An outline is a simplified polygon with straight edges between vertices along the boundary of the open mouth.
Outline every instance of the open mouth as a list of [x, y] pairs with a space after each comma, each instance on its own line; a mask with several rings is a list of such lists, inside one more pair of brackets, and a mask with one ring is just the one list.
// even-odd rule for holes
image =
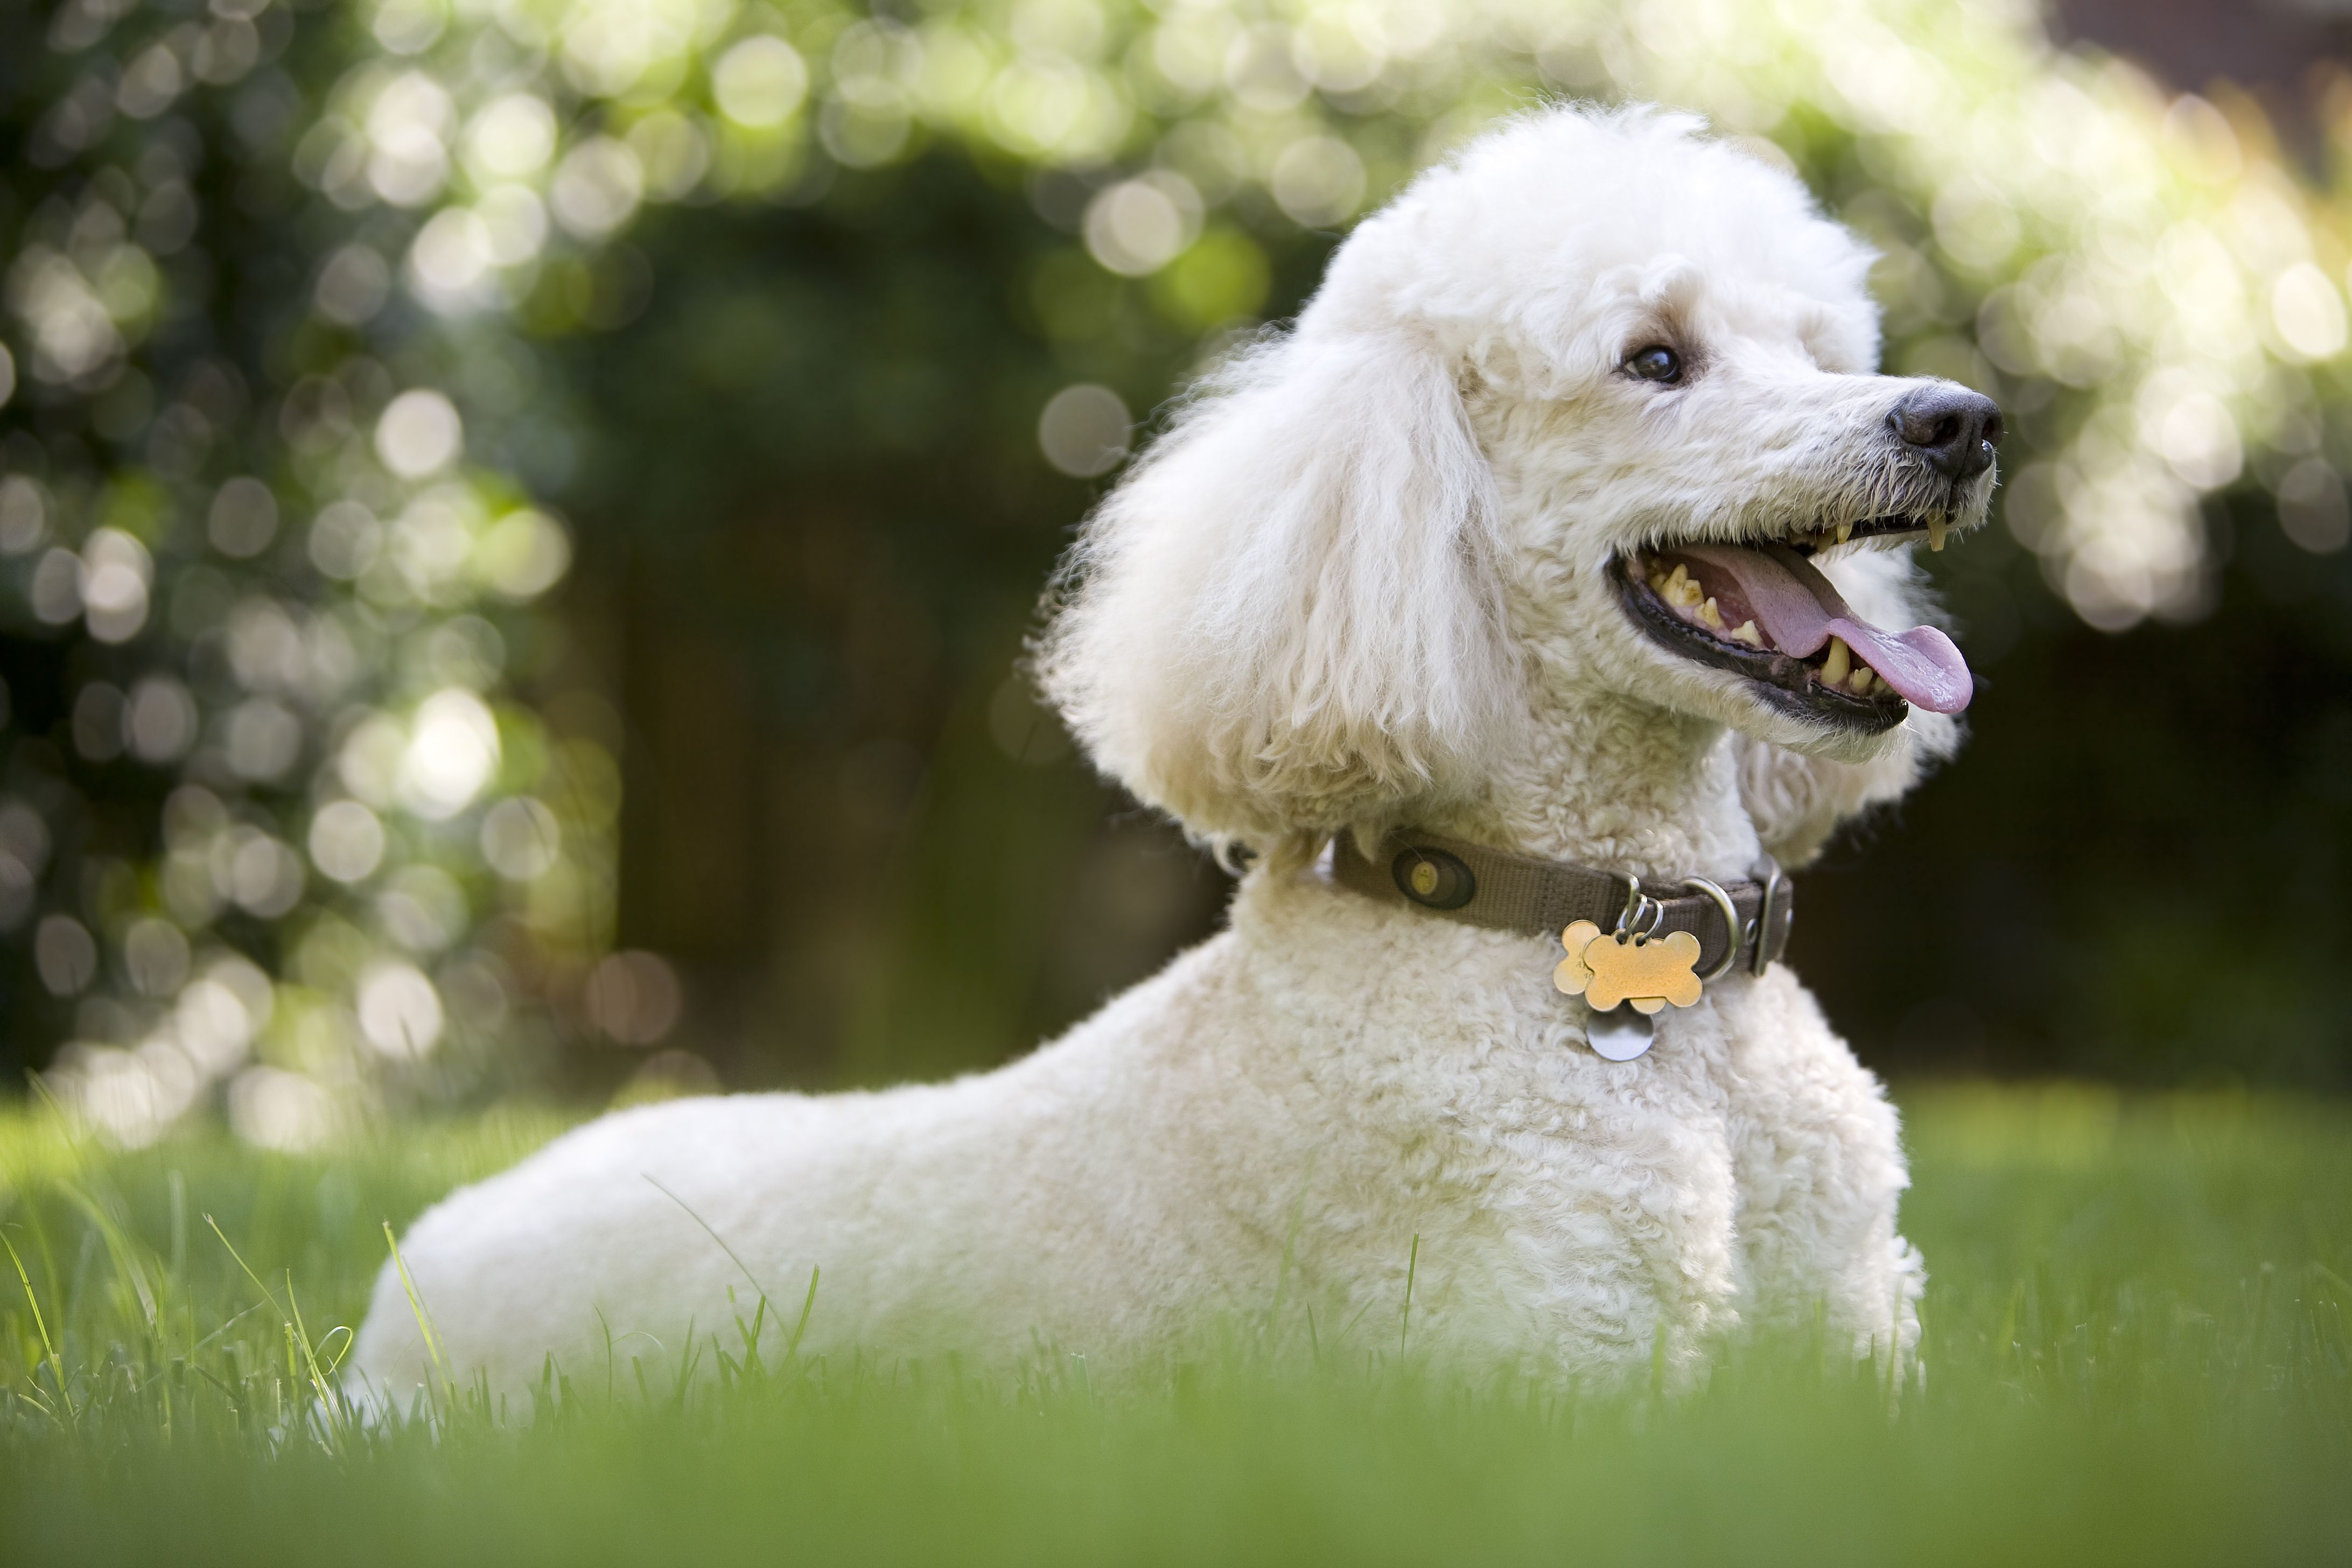
[[1863, 620], [1808, 558], [1838, 543], [1927, 529], [1932, 547], [1941, 547], [1942, 521], [1892, 517], [1748, 546], [1689, 542], [1619, 556], [1611, 579], [1630, 616], [1656, 641], [1683, 657], [1748, 678], [1760, 700], [1795, 716], [1872, 733], [1900, 725], [1912, 705], [1948, 714], [1965, 710], [1973, 694], [1973, 679], [1958, 650], [1940, 629], [1924, 625], [1891, 631]]

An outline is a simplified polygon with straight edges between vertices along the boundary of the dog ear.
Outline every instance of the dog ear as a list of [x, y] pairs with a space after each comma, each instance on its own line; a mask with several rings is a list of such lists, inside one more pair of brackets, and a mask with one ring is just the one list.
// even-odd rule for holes
[[1060, 605], [1036, 651], [1040, 679], [1098, 766], [1205, 840], [1244, 840], [1262, 849], [1294, 848], [1394, 814], [1409, 800], [1448, 789], [1520, 689], [1500, 610], [1493, 476], [1474, 436], [1452, 369], [1434, 347], [1382, 332], [1318, 330], [1309, 328], [1244, 353], [1213, 379], [1089, 521], [1059, 580]]

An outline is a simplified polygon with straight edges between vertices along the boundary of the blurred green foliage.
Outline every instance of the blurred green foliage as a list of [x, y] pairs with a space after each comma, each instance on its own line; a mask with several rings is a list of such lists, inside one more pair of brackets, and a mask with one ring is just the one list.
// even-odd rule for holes
[[1809, 878], [1796, 957], [1874, 1062], [2342, 1080], [2349, 1068], [2337, 841], [2351, 799], [2343, 222], [2332, 143], [2290, 157], [2244, 101], [2168, 95], [2127, 65], [2051, 46], [2021, 4], [1328, 0], [740, 5], [736, 0], [0, 1], [0, 669], [11, 711], [0, 734], [0, 1053], [131, 1142], [215, 1104], [248, 1137], [295, 1146], [356, 1115], [559, 1080], [601, 1094], [628, 1078], [866, 1082], [982, 1065], [1024, 1048], [1214, 921], [1218, 877], [1087, 775], [1011, 674], [1038, 587], [1072, 524], [1193, 369], [1303, 300], [1348, 222], [1494, 115], [1560, 94], [1684, 103], [1799, 174], [1883, 250], [1890, 369], [1949, 374], [1995, 394], [2011, 416], [2001, 527], [1934, 561], [1985, 685], [1970, 752], [1901, 822]]

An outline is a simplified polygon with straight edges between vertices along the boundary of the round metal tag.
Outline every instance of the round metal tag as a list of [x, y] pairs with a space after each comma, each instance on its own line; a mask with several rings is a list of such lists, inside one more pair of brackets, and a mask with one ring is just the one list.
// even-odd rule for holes
[[1646, 1052], [1654, 1041], [1654, 1019], [1628, 1005], [1622, 1005], [1608, 1012], [1591, 1014], [1588, 1024], [1588, 1040], [1594, 1051], [1607, 1060], [1622, 1062], [1634, 1059]]

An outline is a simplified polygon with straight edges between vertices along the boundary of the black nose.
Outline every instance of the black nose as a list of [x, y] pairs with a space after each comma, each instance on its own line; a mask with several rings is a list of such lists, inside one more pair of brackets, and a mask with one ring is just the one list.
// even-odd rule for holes
[[1960, 386], [1947, 384], [1913, 391], [1897, 403], [1887, 417], [1888, 426], [1937, 472], [1957, 482], [1974, 478], [1992, 465], [1994, 450], [2003, 436], [2002, 416], [1992, 400]]

